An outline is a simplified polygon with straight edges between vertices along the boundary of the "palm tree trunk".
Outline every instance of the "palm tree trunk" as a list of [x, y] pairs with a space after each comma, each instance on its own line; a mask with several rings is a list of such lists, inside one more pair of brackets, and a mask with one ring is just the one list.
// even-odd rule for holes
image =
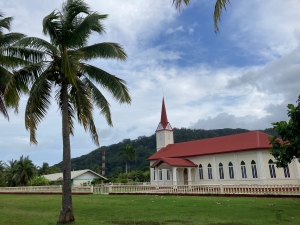
[[128, 165], [127, 159], [126, 161], [126, 175], [128, 173], [127, 169]]
[[75, 221], [72, 205], [72, 200], [71, 177], [71, 170], [70, 135], [69, 127], [68, 102], [68, 95], [67, 84], [64, 80], [62, 83], [62, 125], [63, 147], [63, 176], [62, 199], [62, 207], [60, 213], [59, 220], [58, 218], [58, 223], [69, 223]]

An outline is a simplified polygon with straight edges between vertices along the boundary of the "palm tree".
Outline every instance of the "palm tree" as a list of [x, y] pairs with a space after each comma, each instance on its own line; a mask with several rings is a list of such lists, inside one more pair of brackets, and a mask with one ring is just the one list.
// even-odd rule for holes
[[42, 166], [38, 168], [38, 174], [41, 175], [45, 175], [50, 173], [50, 168], [48, 163], [44, 162], [43, 162]]
[[23, 155], [22, 155], [19, 160], [16, 164], [15, 166], [13, 179], [14, 179], [16, 183], [24, 186], [28, 185], [30, 180], [34, 175], [35, 173], [35, 166], [29, 158], [29, 156], [23, 157]]
[[25, 37], [25, 35], [18, 33], [4, 33], [4, 29], [8, 30], [9, 31], [10, 30], [10, 26], [13, 19], [12, 17], [4, 17], [4, 16], [0, 11], [0, 112], [5, 118], [9, 119], [9, 117], [7, 111], [7, 107], [4, 100], [4, 94], [6, 86], [12, 76], [12, 73], [8, 70], [10, 69], [21, 64], [22, 64], [22, 59], [6, 55], [5, 53], [5, 49], [6, 49], [12, 44], [24, 37]]
[[[214, 24], [215, 32], [218, 33], [219, 31], [219, 27], [218, 25], [221, 20], [222, 12], [223, 9], [226, 10], [226, 7], [229, 3], [230, 5], [230, 0], [216, 0], [215, 8], [214, 13], [214, 17], [213, 15], [214, 20]], [[191, 1], [189, 0], [172, 0], [172, 2], [176, 9], [179, 11], [185, 6], [187, 6], [189, 5]]]
[[128, 161], [132, 161], [136, 159], [136, 154], [135, 150], [132, 146], [131, 144], [127, 144], [125, 147], [121, 148], [121, 150], [118, 154], [118, 158], [120, 157], [124, 157], [126, 164], [125, 171], [127, 175], [128, 172]]
[[36, 135], [37, 126], [45, 116], [51, 104], [51, 92], [55, 91], [55, 99], [59, 107], [62, 117], [63, 155], [63, 176], [62, 205], [58, 223], [67, 223], [75, 221], [73, 212], [71, 188], [71, 168], [70, 145], [70, 135], [74, 134], [73, 121], [77, 115], [77, 121], [83, 126], [85, 130], [90, 132], [93, 142], [99, 146], [98, 136], [94, 122], [93, 114], [94, 106], [98, 107], [101, 114], [105, 116], [107, 123], [112, 126], [110, 106], [106, 99], [98, 87], [108, 91], [120, 104], [124, 103], [131, 104], [131, 99], [125, 81], [101, 69], [85, 62], [97, 58], [112, 58], [126, 61], [127, 55], [121, 46], [115, 43], [106, 42], [87, 46], [87, 41], [93, 31], [101, 35], [105, 30], [100, 20], [107, 18], [107, 15], [101, 15], [96, 12], [92, 12], [87, 4], [80, 0], [67, 0], [63, 5], [61, 11], [55, 10], [43, 19], [43, 32], [50, 37], [50, 42], [38, 38], [30, 37], [25, 38], [18, 42], [17, 46], [21, 48], [33, 49], [44, 53], [44, 60], [25, 67], [16, 72], [8, 85], [6, 93], [7, 99], [17, 94], [20, 92], [20, 87], [27, 86], [31, 87], [25, 111], [25, 128], [30, 131], [30, 139], [31, 143], [37, 144]]
[[13, 160], [13, 159], [8, 161], [8, 164], [5, 164], [5, 177], [6, 185], [9, 187], [13, 187], [17, 185], [14, 179], [13, 180], [15, 168], [17, 163], [17, 160]]

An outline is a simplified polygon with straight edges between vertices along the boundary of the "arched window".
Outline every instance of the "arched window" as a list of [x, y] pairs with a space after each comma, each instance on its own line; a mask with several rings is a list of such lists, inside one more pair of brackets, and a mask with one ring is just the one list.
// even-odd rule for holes
[[233, 166], [232, 162], [229, 162], [228, 166], [229, 170], [229, 175], [230, 179], [234, 179], [234, 173]]
[[166, 171], [166, 174], [167, 180], [171, 180], [170, 171], [168, 168]]
[[210, 162], [208, 165], [208, 179], [213, 179], [212, 174], [212, 168]]
[[203, 180], [203, 168], [201, 164], [199, 166], [199, 179], [202, 180]]
[[159, 180], [162, 180], [162, 169], [160, 169], [159, 172]]
[[156, 180], [156, 171], [154, 167], [153, 172], [153, 180]]
[[245, 163], [243, 160], [241, 163], [241, 168], [242, 178], [246, 179], [247, 177], [246, 168]]
[[219, 163], [219, 173], [220, 179], [224, 179], [224, 177], [223, 164], [221, 163]]
[[284, 167], [283, 166], [284, 174], [285, 178], [290, 178], [290, 174], [288, 165]]
[[270, 177], [272, 178], [276, 178], [276, 173], [275, 169], [274, 162], [270, 159], [268, 163], [269, 165]]
[[253, 159], [251, 162], [252, 176], [254, 178], [259, 178], [257, 176], [257, 172], [256, 163]]

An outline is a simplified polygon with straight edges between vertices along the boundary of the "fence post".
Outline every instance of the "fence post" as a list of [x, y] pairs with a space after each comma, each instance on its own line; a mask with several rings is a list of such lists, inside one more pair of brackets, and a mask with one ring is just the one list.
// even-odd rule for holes
[[220, 190], [221, 194], [224, 194], [224, 187], [222, 183], [220, 185]]

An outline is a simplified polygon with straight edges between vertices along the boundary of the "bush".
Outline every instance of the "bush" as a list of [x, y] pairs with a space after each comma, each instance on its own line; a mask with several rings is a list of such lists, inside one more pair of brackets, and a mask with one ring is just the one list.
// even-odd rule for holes
[[49, 185], [50, 181], [45, 178], [44, 176], [39, 176], [37, 175], [33, 177], [30, 181], [30, 185], [33, 186], [45, 186]]

